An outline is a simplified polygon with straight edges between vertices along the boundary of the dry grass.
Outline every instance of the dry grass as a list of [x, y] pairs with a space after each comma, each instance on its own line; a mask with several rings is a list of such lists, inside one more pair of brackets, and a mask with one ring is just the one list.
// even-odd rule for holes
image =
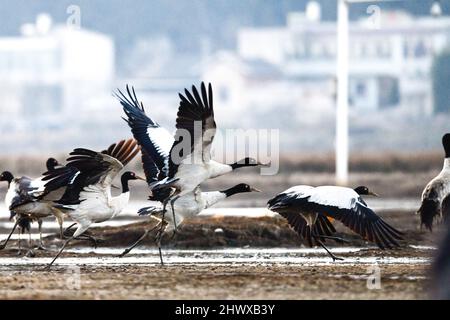
[[[367, 185], [385, 197], [419, 197], [426, 183], [441, 170], [442, 162], [442, 154], [438, 152], [423, 152], [414, 154], [402, 153], [366, 153], [358, 155], [354, 154], [350, 156], [350, 186]], [[222, 190], [238, 183], [244, 182], [255, 186], [265, 191], [260, 194], [253, 194], [246, 206], [264, 206], [267, 199], [293, 185], [306, 184], [315, 186], [322, 185], [334, 185], [334, 154], [304, 154], [283, 154], [280, 159], [279, 173], [274, 176], [263, 176], [259, 174], [259, 168], [246, 168], [229, 175], [208, 181], [204, 186], [206, 190]], [[16, 175], [38, 176], [45, 171], [45, 157], [39, 156], [26, 156], [20, 157], [0, 156], [0, 171], [9, 170]], [[145, 199], [149, 193], [145, 184], [141, 183], [132, 184], [133, 192], [133, 199]], [[137, 157], [128, 165], [127, 169], [142, 173], [141, 157]], [[6, 184], [0, 184], [0, 198], [6, 190]], [[60, 155], [56, 157], [61, 163], [65, 160], [65, 155]]]
[[[433, 152], [423, 152], [403, 153], [385, 152], [381, 153], [367, 152], [360, 154], [354, 153], [350, 155], [349, 163], [350, 171], [355, 172], [381, 172], [385, 173], [398, 172], [404, 172], [409, 173], [430, 171], [442, 166], [443, 154], [439, 151]], [[330, 173], [334, 172], [334, 153], [315, 153], [305, 154], [292, 153], [280, 155], [280, 173], [301, 172], [323, 172]], [[0, 156], [0, 170], [8, 170], [22, 174], [33, 175], [37, 175], [45, 171], [45, 162], [48, 157], [35, 155], [7, 156]], [[140, 158], [138, 156], [130, 165], [131, 169], [141, 170]], [[61, 154], [59, 155], [52, 155], [60, 161], [64, 162], [66, 155]]]
[[[413, 173], [414, 172], [423, 172], [433, 170], [442, 166], [443, 156], [442, 152], [427, 152], [401, 153], [385, 152], [381, 153], [367, 152], [360, 154], [351, 153], [349, 161], [349, 167], [351, 172], [380, 172], [384, 173], [399, 172]], [[326, 153], [322, 154], [309, 154], [305, 155], [293, 154], [285, 154], [280, 157], [280, 172], [295, 172], [299, 171], [308, 172], [334, 172], [335, 168], [335, 158], [333, 153]]]

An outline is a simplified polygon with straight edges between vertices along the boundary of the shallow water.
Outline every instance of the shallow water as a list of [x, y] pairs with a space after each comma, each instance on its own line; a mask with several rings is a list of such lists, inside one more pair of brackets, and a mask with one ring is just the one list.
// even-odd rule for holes
[[[357, 265], [365, 264], [369, 265], [376, 264], [388, 265], [409, 264], [429, 264], [429, 257], [396, 257], [352, 256], [351, 254], [370, 248], [341, 247], [332, 249], [332, 252], [339, 256], [339, 254], [347, 254], [342, 261], [333, 261], [322, 248], [302, 248], [298, 249], [282, 248], [242, 248], [207, 250], [191, 250], [163, 249], [164, 264], [196, 264], [208, 265], [237, 264], [267, 264], [312, 265]], [[111, 266], [135, 264], [140, 265], [152, 265], [160, 263], [158, 250], [154, 248], [133, 250], [130, 254], [122, 258], [116, 257], [124, 250], [115, 248], [100, 248], [96, 249], [86, 248], [73, 248], [66, 251], [68, 253], [84, 254], [84, 256], [74, 257], [62, 257], [58, 259], [55, 265], [67, 266], [72, 265]], [[41, 265], [51, 262], [51, 258], [36, 258], [4, 257], [0, 260], [0, 266]], [[86, 254], [93, 254], [87, 258]]]

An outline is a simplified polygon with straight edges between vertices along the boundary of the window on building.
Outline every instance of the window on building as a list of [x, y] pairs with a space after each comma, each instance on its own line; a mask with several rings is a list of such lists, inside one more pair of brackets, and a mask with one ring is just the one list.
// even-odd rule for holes
[[377, 48], [377, 57], [380, 58], [389, 58], [391, 54], [391, 50], [390, 45], [389, 43], [385, 41], [382, 41], [378, 43]]
[[414, 51], [414, 56], [417, 57], [423, 57], [425, 56], [427, 52], [424, 42], [421, 39], [420, 42], [419, 40], [415, 46]]
[[367, 89], [366, 85], [363, 81], [359, 81], [356, 85], [356, 94], [359, 96], [365, 96], [367, 91]]
[[403, 46], [403, 56], [404, 58], [408, 58], [409, 56], [409, 46], [407, 41], [404, 41]]
[[399, 88], [398, 79], [391, 77], [386, 76], [378, 78], [379, 96], [379, 105], [380, 109], [391, 108], [399, 104], [400, 100]]

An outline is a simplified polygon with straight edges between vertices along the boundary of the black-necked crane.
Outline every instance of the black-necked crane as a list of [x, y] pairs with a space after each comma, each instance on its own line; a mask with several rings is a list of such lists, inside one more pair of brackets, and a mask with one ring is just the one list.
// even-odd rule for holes
[[141, 208], [138, 212], [139, 215], [149, 215], [160, 219], [160, 222], [155, 227], [146, 230], [142, 236], [132, 245], [123, 252], [120, 256], [122, 257], [129, 253], [134, 248], [146, 238], [148, 234], [159, 226], [161, 227], [156, 236], [156, 242], [158, 246], [161, 264], [163, 263], [161, 248], [161, 238], [163, 232], [170, 232], [175, 230], [175, 220], [178, 226], [187, 218], [195, 216], [205, 209], [208, 208], [225, 199], [236, 194], [251, 192], [260, 192], [259, 190], [246, 184], [242, 183], [225, 190], [219, 191], [202, 192], [199, 186], [194, 191], [179, 197], [172, 207], [168, 208], [169, 214], [167, 215], [164, 214], [164, 208], [158, 205]]
[[63, 212], [79, 225], [72, 236], [66, 240], [58, 253], [48, 266], [49, 268], [61, 254], [69, 242], [81, 235], [95, 223], [99, 223], [112, 219], [120, 213], [128, 203], [130, 195], [128, 181], [137, 179], [146, 180], [138, 177], [135, 173], [128, 171], [121, 175], [122, 193], [117, 196], [112, 196], [111, 187], [114, 179], [118, 174], [135, 156], [140, 151], [134, 138], [111, 145], [106, 151], [98, 152], [82, 148], [74, 149], [70, 154], [67, 165], [63, 168], [50, 172], [46, 178], [45, 188], [51, 190], [59, 188], [61, 181], [65, 182], [69, 176], [69, 183], [61, 199], [54, 202], [54, 206]]
[[442, 142], [445, 153], [443, 168], [439, 174], [428, 183], [423, 191], [421, 205], [418, 211], [421, 221], [421, 226], [424, 225], [432, 232], [433, 222], [436, 218], [439, 219], [445, 218], [441, 209], [442, 201], [444, 198], [450, 194], [450, 133], [446, 133], [442, 138]]
[[390, 248], [399, 246], [397, 241], [402, 239], [402, 233], [389, 225], [369, 208], [361, 196], [366, 195], [375, 195], [366, 186], [361, 186], [354, 189], [336, 186], [322, 186], [316, 187], [300, 185], [289, 188], [268, 201], [268, 208], [286, 218], [290, 226], [312, 247], [315, 243], [323, 247], [334, 260], [340, 259], [330, 252], [324, 243], [328, 239], [339, 241], [344, 240], [333, 236], [336, 231], [329, 218], [340, 221], [346, 226], [364, 238], [377, 244], [380, 249]]
[[144, 170], [147, 174], [146, 163], [150, 162], [155, 164], [158, 171], [157, 179], [146, 177], [154, 196], [154, 200], [162, 201], [164, 205], [164, 211], [168, 202], [170, 202], [173, 214], [175, 201], [180, 197], [194, 191], [202, 182], [228, 173], [238, 168], [261, 165], [252, 158], [246, 158], [232, 164], [223, 164], [211, 159], [211, 147], [216, 131], [216, 125], [213, 106], [213, 94], [211, 84], [207, 88], [202, 81], [200, 94], [195, 86], [192, 86], [192, 93], [185, 89], [185, 95], [179, 93], [180, 101], [177, 115], [175, 139], [164, 129], [146, 115], [143, 105], [137, 99], [134, 89], [130, 90], [127, 85], [128, 97], [119, 90], [118, 98], [127, 117], [126, 121], [129, 125], [135, 138], [138, 142], [142, 150]]
[[[62, 236], [63, 214], [57, 209], [52, 206], [50, 198], [55, 195], [56, 192], [49, 193], [45, 191], [43, 177], [34, 179], [24, 176], [15, 179], [11, 172], [5, 171], [0, 176], [0, 181], [6, 181], [8, 184], [8, 190], [5, 197], [5, 204], [11, 214], [11, 218], [15, 218], [15, 223], [8, 237], [0, 247], [0, 250], [5, 248], [11, 236], [14, 232], [17, 226], [19, 226], [19, 237], [26, 229], [29, 234], [29, 254], [33, 256], [33, 251], [31, 247], [31, 232], [30, 225], [32, 221], [37, 221], [39, 230], [40, 239], [39, 248], [43, 249], [42, 230], [42, 219], [49, 216], [54, 215], [59, 223], [61, 236]], [[55, 158], [49, 158], [46, 163], [46, 167], [49, 173], [53, 171], [60, 165]]]

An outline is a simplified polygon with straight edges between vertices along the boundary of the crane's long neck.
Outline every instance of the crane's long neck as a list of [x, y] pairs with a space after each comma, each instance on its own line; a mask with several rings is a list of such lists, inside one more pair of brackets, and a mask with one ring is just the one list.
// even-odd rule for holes
[[122, 189], [122, 193], [119, 195], [114, 197], [113, 198], [111, 194], [109, 194], [109, 204], [112, 209], [113, 209], [112, 218], [113, 218], [119, 214], [127, 205], [129, 201], [130, 195], [128, 183], [129, 179], [122, 177], [121, 179]]
[[14, 176], [9, 172], [4, 173], [6, 176], [3, 181], [6, 181], [8, 184], [8, 190], [9, 188], [10, 187], [12, 182], [14, 181]]
[[203, 198], [205, 202], [205, 206], [204, 209], [205, 209], [227, 198], [227, 195], [224, 193], [220, 191], [213, 191], [209, 192], [202, 192], [202, 198]]
[[206, 203], [205, 208], [209, 207], [217, 203], [218, 202], [223, 200], [233, 195], [244, 192], [239, 186], [235, 186], [228, 189], [222, 191], [204, 192], [203, 191], [202, 196]]
[[228, 173], [232, 171], [233, 169], [231, 165], [223, 164], [212, 160], [208, 163], [209, 177], [210, 178], [214, 178]]
[[122, 176], [121, 180], [122, 188], [122, 193], [126, 193], [129, 192], [129, 184], [128, 186], [129, 179], [127, 177], [123, 176]]
[[127, 205], [129, 201], [130, 195], [128, 184], [129, 179], [125, 178], [127, 177], [123, 177], [121, 178], [122, 188], [122, 192], [120, 195], [113, 197], [109, 193], [109, 204], [110, 206], [113, 210], [112, 218], [113, 218], [119, 214]]
[[444, 160], [443, 170], [450, 171], [450, 157], [446, 157]]
[[449, 134], [445, 134], [442, 142], [445, 154], [445, 157], [443, 170], [450, 170], [450, 136]]

